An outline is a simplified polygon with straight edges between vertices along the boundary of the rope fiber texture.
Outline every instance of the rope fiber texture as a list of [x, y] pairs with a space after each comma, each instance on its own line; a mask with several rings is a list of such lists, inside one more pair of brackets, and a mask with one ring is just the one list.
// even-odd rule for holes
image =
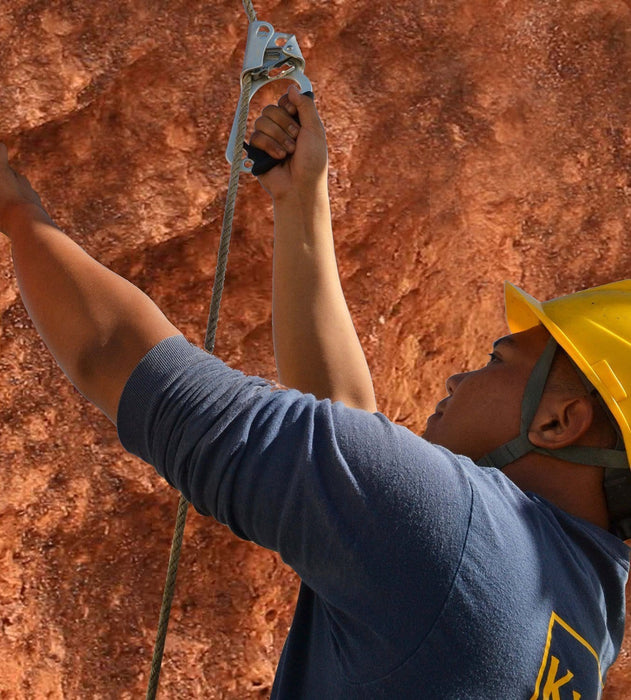
[[[220, 304], [224, 285], [242, 158], [243, 144], [245, 139], [252, 79], [247, 73], [243, 79], [239, 106], [238, 129], [232, 159], [231, 170], [213, 287], [204, 347], [207, 352], [212, 353], [214, 349]], [[184, 497], [180, 495], [166, 578], [146, 696], [146, 700], [154, 700], [156, 696], [176, 578], [188, 507], [188, 503]], [[256, 21], [256, 16], [250, 0], [242, 0], [250, 22]]]
[[252, 4], [251, 0], [243, 0], [243, 5], [246, 12], [248, 16], [250, 22], [253, 22], [257, 21], [257, 16]]

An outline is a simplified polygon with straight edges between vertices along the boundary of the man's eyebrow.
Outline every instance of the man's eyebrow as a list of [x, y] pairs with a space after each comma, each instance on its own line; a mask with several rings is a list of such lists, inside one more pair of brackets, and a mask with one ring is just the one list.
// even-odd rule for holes
[[504, 344], [512, 346], [516, 346], [516, 341], [509, 335], [510, 336], [505, 336], [493, 342], [493, 350], [495, 350], [499, 345]]

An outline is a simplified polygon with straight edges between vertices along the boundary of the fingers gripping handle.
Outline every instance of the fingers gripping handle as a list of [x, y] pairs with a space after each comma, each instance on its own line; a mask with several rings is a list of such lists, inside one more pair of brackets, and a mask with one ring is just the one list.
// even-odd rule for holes
[[[258, 21], [250, 21], [241, 81], [242, 89], [238, 107], [234, 119], [226, 151], [226, 159], [232, 165], [238, 143], [239, 119], [243, 112], [245, 99], [249, 103], [255, 93], [269, 82], [277, 80], [290, 80], [296, 83], [303, 94], [312, 90], [311, 82], [304, 73], [305, 61], [294, 35], [275, 31], [271, 24]], [[240, 156], [240, 172], [251, 172], [250, 159]]]
[[[282, 159], [275, 159], [263, 150], [250, 145], [244, 142], [244, 149], [246, 150], [248, 157], [253, 163], [251, 171], [253, 175], [258, 176], [267, 172], [277, 165], [285, 162], [289, 156]], [[301, 94], [308, 96], [313, 99], [315, 94], [309, 90]], [[298, 115], [294, 118], [300, 123]]]

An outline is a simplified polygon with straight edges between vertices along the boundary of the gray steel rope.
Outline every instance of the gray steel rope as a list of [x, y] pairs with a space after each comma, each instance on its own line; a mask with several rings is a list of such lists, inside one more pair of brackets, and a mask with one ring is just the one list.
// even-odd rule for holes
[[[250, 75], [246, 74], [243, 80], [240, 100], [237, 135], [232, 156], [232, 163], [214, 281], [204, 347], [207, 352], [212, 353], [214, 348], [219, 311], [224, 284], [241, 166], [243, 145], [245, 138], [252, 80]], [[179, 560], [188, 507], [188, 503], [184, 497], [180, 495], [166, 578], [149, 679], [146, 700], [152, 700], [156, 697], [171, 607], [173, 598]], [[244, 7], [251, 22], [256, 20], [256, 15], [250, 0], [243, 0]]]
[[257, 17], [251, 1], [252, 0], [243, 0], [243, 5], [246, 12], [248, 16], [250, 22], [257, 21]]

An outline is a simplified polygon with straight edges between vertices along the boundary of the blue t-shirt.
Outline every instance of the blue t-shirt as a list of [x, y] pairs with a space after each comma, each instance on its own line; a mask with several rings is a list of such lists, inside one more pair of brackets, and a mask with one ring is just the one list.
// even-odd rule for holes
[[535, 494], [522, 492], [498, 470], [485, 468], [430, 443], [384, 417], [290, 390], [275, 390], [260, 378], [247, 377], [177, 336], [163, 341], [143, 358], [126, 384], [118, 410], [118, 430], [123, 446], [151, 464], [203, 514], [213, 516], [239, 536], [278, 552], [303, 580], [294, 620], [279, 663], [272, 698], [286, 700], [420, 699], [461, 700], [590, 700], [600, 697], [606, 672], [619, 651], [624, 629], [624, 589], [628, 571], [628, 547], [606, 531], [566, 513]]

